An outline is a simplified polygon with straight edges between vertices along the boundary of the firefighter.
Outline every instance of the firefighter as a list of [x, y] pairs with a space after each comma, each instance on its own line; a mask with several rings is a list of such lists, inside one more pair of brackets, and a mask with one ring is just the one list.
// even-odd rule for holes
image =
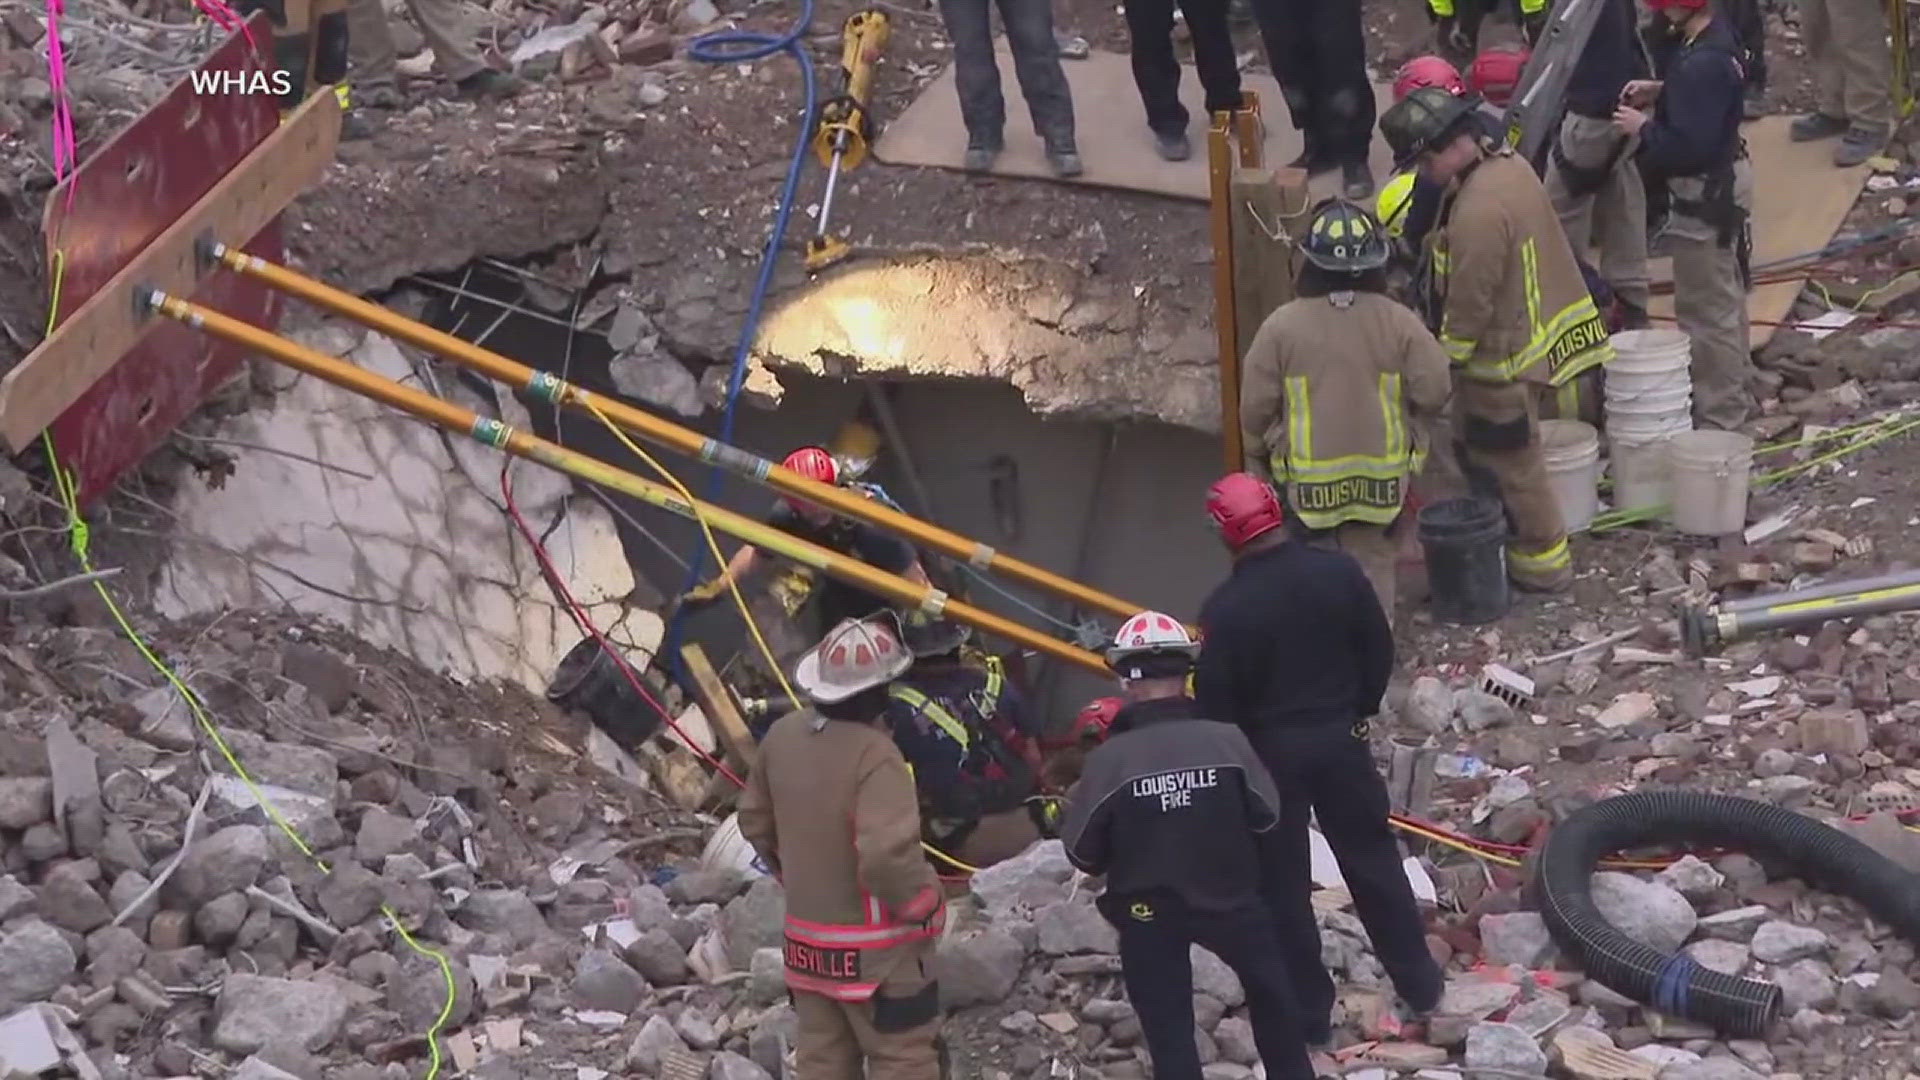
[[866, 1076], [879, 1080], [939, 1080], [939, 989], [930, 969], [934, 944], [944, 925], [944, 893], [922, 850], [917, 802], [911, 772], [884, 726], [888, 683], [906, 671], [912, 659], [884, 615], [841, 623], [799, 661], [793, 679], [813, 704], [776, 720], [762, 742], [738, 811], [741, 831], [786, 892], [784, 966], [798, 1024], [796, 1055], [798, 1076], [828, 1080]]
[[[1250, 472], [1270, 474], [1284, 488], [1293, 519], [1317, 541], [1350, 553], [1363, 566], [1383, 609], [1393, 614], [1399, 524], [1410, 478], [1422, 469], [1428, 443], [1428, 426], [1438, 418], [1450, 394], [1448, 358], [1416, 314], [1385, 295], [1385, 272], [1392, 250], [1384, 229], [1368, 212], [1350, 203], [1330, 200], [1317, 207], [1300, 246], [1306, 261], [1296, 281], [1296, 298], [1276, 309], [1256, 332], [1243, 359], [1240, 421]], [[1214, 487], [1225, 500], [1272, 498], [1271, 488], [1251, 475], [1239, 474]], [[1210, 494], [1209, 509], [1217, 521], [1222, 512]]]
[[[1452, 62], [1461, 65], [1468, 63], [1479, 51], [1480, 29], [1487, 15], [1495, 13], [1496, 0], [1427, 0], [1428, 15], [1435, 25], [1437, 51]], [[1547, 0], [1518, 0], [1516, 6], [1522, 35], [1529, 44], [1535, 43], [1545, 25], [1550, 6]], [[1503, 13], [1511, 19], [1514, 11]]]
[[[766, 520], [773, 527], [856, 558], [886, 572], [899, 575], [924, 586], [929, 582], [925, 570], [911, 545], [872, 526], [834, 515], [821, 507], [794, 497], [782, 497]], [[814, 589], [812, 579], [797, 571], [776, 581], [773, 587], [782, 597], [789, 614], [796, 613], [813, 592], [817, 625], [829, 628], [848, 618], [858, 619], [889, 608], [889, 600], [833, 578], [827, 579]], [[727, 595], [730, 582], [745, 580], [762, 566], [763, 557], [755, 547], [743, 545], [720, 574], [679, 597], [680, 610], [697, 610]], [[809, 446], [794, 451], [782, 462], [785, 468], [826, 484], [840, 483], [839, 468], [833, 456], [822, 448]]]
[[1650, 182], [1665, 186], [1669, 211], [1662, 237], [1673, 260], [1675, 316], [1680, 329], [1690, 335], [1694, 417], [1700, 426], [1734, 430], [1750, 417], [1756, 405], [1749, 382], [1753, 372], [1746, 309], [1750, 256], [1750, 218], [1753, 178], [1741, 129], [1744, 94], [1738, 42], [1708, 0], [1653, 0], [1671, 36], [1657, 64], [1666, 81], [1634, 81], [1625, 86], [1613, 120], [1620, 133], [1640, 139], [1640, 163]]
[[1351, 556], [1287, 539], [1277, 498], [1222, 507], [1209, 493], [1221, 537], [1234, 559], [1231, 575], [1206, 598], [1198, 618], [1205, 647], [1198, 659], [1195, 684], [1201, 715], [1230, 721], [1245, 731], [1281, 791], [1280, 823], [1266, 862], [1269, 892], [1309, 1043], [1323, 1043], [1329, 1035], [1335, 986], [1320, 963], [1320, 942], [1311, 897], [1309, 818], [1313, 817], [1331, 848], [1375, 951], [1407, 1008], [1418, 1016], [1436, 1007], [1443, 987], [1388, 819], [1389, 797], [1368, 749], [1368, 719], [1377, 712], [1395, 661], [1392, 631], [1364, 573]]
[[1614, 298], [1622, 329], [1646, 328], [1649, 290], [1646, 193], [1635, 160], [1636, 139], [1617, 130], [1612, 121], [1625, 85], [1647, 75], [1646, 60], [1639, 43], [1634, 0], [1604, 0], [1587, 43], [1570, 75], [1565, 97], [1566, 113], [1551, 149], [1546, 176], [1547, 188], [1566, 235], [1581, 255], [1591, 246], [1597, 252], [1597, 267]]
[[1430, 315], [1434, 316], [1440, 341], [1455, 366], [1454, 410], [1462, 463], [1478, 489], [1502, 498], [1513, 533], [1507, 544], [1508, 573], [1516, 585], [1531, 590], [1558, 591], [1571, 584], [1572, 568], [1564, 523], [1548, 482], [1541, 450], [1536, 393], [1546, 397], [1614, 355], [1608, 333], [1540, 179], [1509, 149], [1492, 147], [1480, 138], [1471, 101], [1425, 87], [1395, 105], [1381, 120], [1382, 132], [1401, 164], [1417, 163], [1425, 177], [1447, 185], [1434, 231], [1428, 239]]
[[1466, 81], [1468, 92], [1479, 95], [1487, 105], [1499, 111], [1507, 108], [1518, 89], [1525, 66], [1530, 56], [1530, 50], [1523, 46], [1513, 44], [1489, 45], [1478, 53], [1467, 68]]
[[1083, 770], [1086, 756], [1105, 741], [1115, 717], [1126, 702], [1121, 698], [1109, 696], [1096, 699], [1083, 706], [1066, 732], [1057, 736], [1042, 737], [1037, 743], [1043, 755], [1042, 786], [1048, 792], [1065, 792], [1077, 781]]
[[980, 868], [1016, 855], [1040, 838], [1042, 827], [1052, 828], [1038, 791], [1039, 754], [1023, 703], [995, 657], [972, 663], [961, 652], [971, 633], [966, 626], [917, 611], [901, 616], [902, 638], [915, 659], [912, 667], [889, 688], [888, 722], [895, 740], [912, 768], [919, 793], [925, 837], [931, 845], [967, 864]]
[[1360, 0], [1256, 0], [1255, 13], [1272, 70], [1279, 83], [1295, 128], [1302, 133], [1303, 151], [1291, 165], [1315, 173], [1337, 169], [1341, 173], [1342, 192], [1349, 198], [1366, 198], [1373, 194], [1373, 179], [1368, 161], [1377, 106], [1368, 69]]
[[1282, 798], [1243, 731], [1208, 718], [1184, 689], [1199, 648], [1178, 621], [1162, 613], [1143, 612], [1123, 623], [1106, 655], [1122, 686], [1126, 703], [1115, 716], [1110, 737], [1089, 755], [1079, 783], [1070, 798], [1061, 834], [1066, 855], [1080, 871], [1108, 877], [1097, 907], [1119, 932], [1122, 975], [1158, 1080], [1200, 1080], [1203, 1074], [1196, 1040], [1190, 948], [1197, 943], [1230, 964], [1245, 988], [1255, 1043], [1267, 1075], [1275, 1080], [1314, 1080], [1272, 912], [1262, 900], [1260, 836], [1276, 828]]
[[[1375, 205], [1375, 216], [1387, 226], [1389, 234], [1401, 242], [1408, 251], [1419, 251], [1435, 220], [1445, 185], [1423, 177], [1417, 169], [1408, 168], [1400, 171], [1382, 188]], [[1441, 56], [1415, 57], [1402, 66], [1393, 82], [1393, 96], [1396, 104], [1421, 87], [1435, 87], [1462, 97], [1469, 93], [1466, 81], [1455, 67]], [[1484, 103], [1479, 103], [1473, 114], [1484, 138], [1497, 143], [1506, 136], [1500, 115]]]

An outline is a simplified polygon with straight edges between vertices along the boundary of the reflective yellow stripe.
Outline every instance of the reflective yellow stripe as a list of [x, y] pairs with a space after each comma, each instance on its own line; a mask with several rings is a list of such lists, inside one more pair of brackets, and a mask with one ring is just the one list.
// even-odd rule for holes
[[1570, 381], [1558, 388], [1556, 402], [1561, 419], [1579, 419], [1581, 398], [1579, 383]]
[[[1502, 359], [1466, 360], [1467, 375], [1488, 381], [1512, 382], [1560, 349], [1568, 350], [1568, 356], [1556, 364], [1549, 380], [1552, 385], [1561, 385], [1581, 373], [1612, 358], [1614, 352], [1601, 317], [1590, 296], [1585, 296], [1563, 309], [1536, 331], [1521, 352]], [[1443, 335], [1442, 346], [1448, 345], [1448, 339]]]
[[1543, 571], [1552, 571], [1571, 568], [1570, 550], [1566, 537], [1562, 538], [1540, 552], [1528, 552], [1516, 546], [1509, 545], [1507, 555], [1510, 565], [1524, 570]]
[[1528, 237], [1521, 246], [1522, 273], [1530, 340], [1537, 340], [1540, 335], [1540, 295], [1538, 272], [1537, 241], [1532, 237]]
[[1428, 0], [1430, 9], [1435, 16], [1443, 18], [1452, 17], [1455, 13], [1454, 0]]
[[1413, 449], [1407, 434], [1402, 379], [1400, 373], [1381, 373], [1376, 390], [1382, 425], [1381, 453], [1344, 455], [1325, 459], [1312, 457], [1310, 441], [1296, 441], [1295, 433], [1305, 431], [1310, 439], [1312, 410], [1305, 377], [1288, 378], [1289, 453], [1273, 455], [1270, 464], [1276, 476], [1288, 484], [1294, 515], [1310, 528], [1321, 529], [1352, 521], [1387, 524], [1396, 518], [1404, 502], [1404, 479], [1419, 468], [1424, 456]]
[[1537, 14], [1546, 9], [1546, 0], [1520, 0], [1520, 9], [1523, 14]]
[[965, 726], [940, 704], [916, 688], [895, 682], [889, 688], [889, 696], [910, 706], [933, 721], [965, 750], [970, 747], [970, 736]]

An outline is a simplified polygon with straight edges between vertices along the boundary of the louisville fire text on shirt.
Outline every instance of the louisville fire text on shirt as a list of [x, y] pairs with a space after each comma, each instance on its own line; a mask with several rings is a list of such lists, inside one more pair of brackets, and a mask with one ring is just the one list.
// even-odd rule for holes
[[1132, 784], [1132, 794], [1137, 798], [1159, 798], [1161, 811], [1192, 805], [1192, 794], [1195, 790], [1216, 787], [1218, 768], [1203, 768], [1168, 771], [1138, 778]]

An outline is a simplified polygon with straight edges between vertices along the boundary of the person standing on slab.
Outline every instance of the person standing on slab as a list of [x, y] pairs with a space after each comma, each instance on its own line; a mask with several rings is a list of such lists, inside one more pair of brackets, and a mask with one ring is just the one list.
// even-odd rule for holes
[[1808, 142], [1841, 137], [1832, 159], [1837, 167], [1852, 167], [1881, 152], [1890, 136], [1893, 120], [1892, 54], [1888, 34], [1885, 5], [1875, 0], [1800, 0], [1801, 30], [1813, 68], [1816, 87], [1816, 110], [1793, 121], [1789, 136], [1795, 141]]
[[1186, 160], [1192, 153], [1188, 132], [1189, 112], [1178, 98], [1182, 71], [1172, 40], [1175, 6], [1185, 15], [1207, 113], [1240, 109], [1242, 102], [1241, 82], [1228, 19], [1229, 0], [1124, 0], [1123, 8], [1130, 38], [1131, 69], [1145, 109], [1148, 126], [1160, 157], [1170, 161]]
[[[464, 27], [457, 0], [405, 0], [408, 8], [432, 54], [435, 69], [465, 96], [480, 99], [501, 99], [514, 97], [526, 88], [522, 79], [487, 66]], [[397, 50], [381, 0], [350, 0], [348, 11], [352, 84], [358, 101], [375, 108], [396, 109], [400, 104], [397, 86]]]
[[1768, 72], [1765, 48], [1766, 21], [1760, 0], [1727, 0], [1727, 14], [1741, 47], [1740, 60], [1744, 74], [1743, 115], [1749, 121], [1765, 115], [1765, 92]]
[[1285, 98], [1294, 127], [1303, 135], [1303, 150], [1291, 165], [1315, 173], [1338, 169], [1342, 179], [1342, 193], [1349, 199], [1365, 199], [1373, 194], [1373, 179], [1368, 161], [1376, 112], [1374, 91], [1368, 71], [1360, 0], [1257, 0], [1255, 13], [1271, 66]]
[[1649, 74], [1638, 36], [1635, 0], [1604, 0], [1597, 22], [1571, 74], [1565, 97], [1566, 114], [1551, 150], [1545, 179], [1552, 202], [1576, 255], [1584, 255], [1589, 246], [1596, 250], [1599, 273], [1614, 294], [1624, 328], [1642, 328], [1648, 324], [1649, 285], [1646, 193], [1635, 159], [1636, 140], [1616, 129], [1612, 120], [1624, 86]]
[[[1051, 0], [997, 0], [1019, 85], [1029, 109], [1035, 134], [1042, 139], [1049, 164], [1056, 176], [1069, 179], [1084, 171], [1077, 149], [1074, 110], [1055, 35]], [[972, 172], [987, 172], [1003, 149], [1006, 108], [991, 26], [991, 0], [940, 0], [940, 11], [953, 48], [956, 88], [968, 140], [963, 167]]]
[[1614, 122], [1623, 135], [1640, 138], [1641, 165], [1650, 182], [1666, 187], [1670, 209], [1664, 235], [1673, 260], [1675, 315], [1680, 329], [1690, 336], [1694, 416], [1699, 425], [1733, 431], [1755, 411], [1750, 381], [1753, 371], [1745, 305], [1749, 278], [1752, 170], [1741, 134], [1743, 87], [1739, 44], [1731, 29], [1716, 16], [1710, 0], [1652, 0], [1670, 29], [1672, 42], [1655, 63], [1665, 82], [1635, 81], [1626, 85]]

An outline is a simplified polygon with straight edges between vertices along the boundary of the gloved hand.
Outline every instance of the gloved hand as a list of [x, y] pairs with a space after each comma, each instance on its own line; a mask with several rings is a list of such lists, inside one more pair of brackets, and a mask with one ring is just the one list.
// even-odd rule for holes
[[691, 611], [698, 610], [710, 605], [719, 599], [727, 589], [722, 578], [715, 578], [687, 591], [677, 598], [675, 605], [678, 610]]
[[1036, 828], [1043, 839], [1055, 839], [1059, 838], [1064, 806], [1062, 800], [1048, 796], [1037, 796], [1028, 801], [1027, 806]]
[[1473, 57], [1476, 45], [1456, 16], [1444, 16], [1439, 19], [1436, 33], [1439, 46], [1442, 51], [1465, 57]]
[[1529, 48], [1537, 46], [1547, 22], [1548, 12], [1544, 10], [1528, 13], [1523, 13], [1521, 17], [1521, 27], [1524, 38]]

